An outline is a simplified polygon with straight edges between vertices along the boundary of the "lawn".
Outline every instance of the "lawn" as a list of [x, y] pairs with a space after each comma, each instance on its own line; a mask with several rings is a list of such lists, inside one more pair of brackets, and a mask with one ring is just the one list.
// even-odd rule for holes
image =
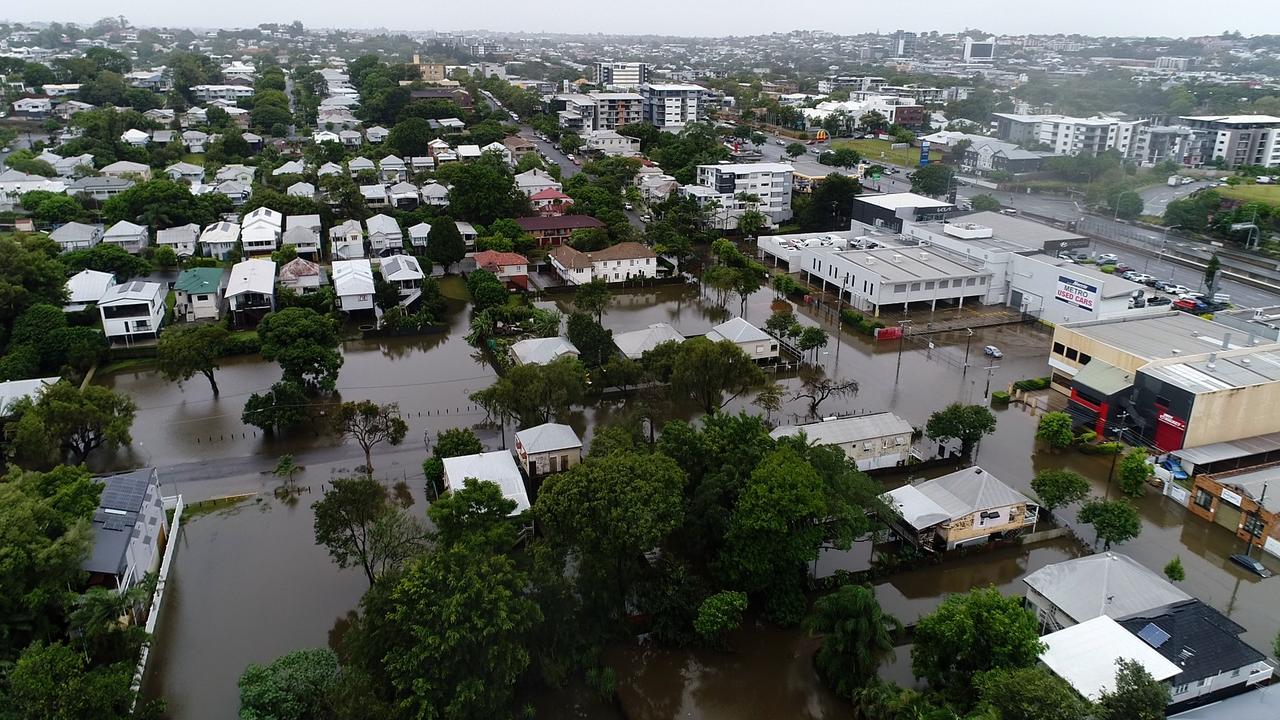
[[1239, 185], [1219, 188], [1215, 190], [1224, 197], [1245, 202], [1255, 202], [1275, 206], [1280, 206], [1280, 186], [1251, 184], [1247, 185]]
[[919, 156], [919, 148], [914, 147], [895, 149], [891, 148], [891, 142], [875, 139], [861, 139], [859, 140], [836, 140], [831, 143], [833, 149], [848, 147], [854, 149], [866, 160], [873, 163], [882, 161], [905, 167], [914, 168], [918, 166]]

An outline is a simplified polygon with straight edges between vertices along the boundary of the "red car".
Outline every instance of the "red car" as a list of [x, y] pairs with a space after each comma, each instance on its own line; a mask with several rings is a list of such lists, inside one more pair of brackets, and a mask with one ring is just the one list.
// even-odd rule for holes
[[1116, 263], [1114, 267], [1114, 273], [1117, 274], [1122, 274], [1122, 273], [1134, 270], [1134, 268], [1122, 262], [1120, 263]]

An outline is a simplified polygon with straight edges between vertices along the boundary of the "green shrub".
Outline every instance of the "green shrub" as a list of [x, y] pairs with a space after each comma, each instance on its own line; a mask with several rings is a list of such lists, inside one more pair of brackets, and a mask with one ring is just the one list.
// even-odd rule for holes
[[1085, 444], [1092, 443], [1097, 440], [1097, 433], [1093, 431], [1085, 431], [1076, 437], [1077, 443]]
[[1023, 379], [1012, 384], [1014, 388], [1025, 391], [1034, 391], [1043, 390], [1049, 388], [1051, 382], [1049, 377]]
[[261, 347], [259, 338], [256, 332], [239, 332], [228, 335], [223, 348], [223, 354], [228, 356], [232, 355], [255, 354], [260, 352]]
[[1009, 393], [1004, 391], [994, 391], [991, 395], [991, 405], [1005, 405], [1009, 404], [1011, 397]]
[[1111, 274], [1115, 273], [1115, 265], [1111, 264], [1107, 264], [1099, 267], [1099, 270], [1104, 273]]

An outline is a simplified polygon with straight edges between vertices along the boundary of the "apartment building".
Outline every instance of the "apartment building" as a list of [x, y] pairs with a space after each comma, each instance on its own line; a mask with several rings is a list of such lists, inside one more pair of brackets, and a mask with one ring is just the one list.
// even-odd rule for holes
[[253, 86], [237, 85], [194, 85], [191, 89], [194, 96], [198, 101], [207, 102], [214, 100], [234, 100], [252, 97], [255, 93]]
[[1236, 115], [1232, 116], [1185, 116], [1180, 119], [1191, 129], [1194, 136], [1191, 144], [1201, 163], [1208, 163], [1221, 159], [1230, 168], [1254, 165], [1269, 167], [1280, 167], [1280, 117], [1261, 115]]
[[817, 90], [819, 94], [828, 95], [839, 90], [858, 91], [876, 91], [886, 82], [884, 77], [870, 76], [833, 76], [819, 80]]
[[1142, 126], [1139, 131], [1132, 154], [1133, 160], [1142, 166], [1152, 166], [1168, 160], [1181, 164], [1199, 164], [1199, 148], [1194, 142], [1195, 135], [1189, 128], [1180, 126]]
[[1134, 150], [1141, 128], [1149, 124], [1148, 120], [1122, 118], [1103, 115], [1085, 118], [1060, 115], [1034, 115], [1010, 113], [994, 113], [997, 123], [997, 135], [1002, 139], [1022, 145], [1043, 145], [1056, 155], [1080, 155], [1097, 156], [1113, 149], [1128, 158]]
[[647, 84], [641, 86], [640, 93], [642, 97], [643, 111], [642, 119], [658, 127], [680, 127], [706, 116], [706, 107], [703, 101], [707, 91], [701, 86], [690, 84]]
[[591, 79], [595, 84], [602, 87], [623, 88], [637, 88], [650, 82], [652, 77], [652, 67], [649, 63], [635, 62], [597, 62], [592, 65]]
[[711, 220], [715, 226], [727, 229], [736, 228], [738, 219], [743, 212], [753, 208], [761, 212], [775, 225], [792, 218], [791, 198], [794, 172], [792, 165], [781, 163], [745, 163], [733, 164], [699, 165], [696, 185], [681, 187], [681, 193], [696, 200], [703, 207], [714, 207]]

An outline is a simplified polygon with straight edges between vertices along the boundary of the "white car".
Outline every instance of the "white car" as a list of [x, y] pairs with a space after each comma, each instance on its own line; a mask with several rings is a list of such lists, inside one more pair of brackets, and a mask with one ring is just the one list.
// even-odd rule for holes
[[780, 139], [776, 139], [775, 141], [777, 145], [782, 146], [786, 146], [787, 144], [786, 140]]
[[629, 211], [634, 209], [632, 203], [628, 202], [624, 203], [624, 209]]
[[997, 346], [989, 345], [984, 347], [984, 354], [991, 357], [996, 358], [1003, 358], [1003, 353]]
[[1193, 292], [1190, 288], [1182, 285], [1170, 285], [1165, 288], [1165, 291], [1171, 294], [1177, 295], [1181, 297], [1185, 296]]
[[1118, 256], [1111, 253], [1105, 253], [1097, 256], [1096, 261], [1101, 264], [1105, 264], [1118, 262]]

